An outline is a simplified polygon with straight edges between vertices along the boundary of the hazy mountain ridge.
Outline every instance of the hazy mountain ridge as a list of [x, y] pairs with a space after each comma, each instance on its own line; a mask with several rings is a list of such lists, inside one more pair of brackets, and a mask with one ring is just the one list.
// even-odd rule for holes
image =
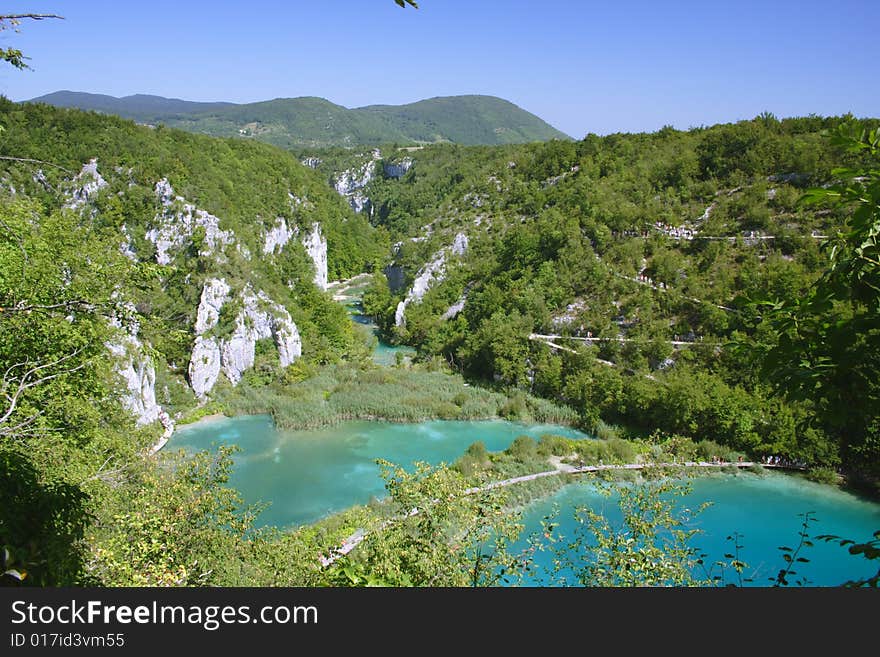
[[213, 135], [250, 137], [286, 148], [367, 145], [395, 142], [450, 142], [474, 145], [521, 143], [571, 138], [538, 117], [507, 101], [496, 97], [479, 95], [437, 97], [403, 105], [375, 105], [349, 109], [318, 97], [283, 98], [246, 104], [195, 102], [140, 94], [118, 98], [111, 96], [68, 91], [60, 91], [27, 101], [108, 113], [150, 124], [163, 124], [193, 132]]

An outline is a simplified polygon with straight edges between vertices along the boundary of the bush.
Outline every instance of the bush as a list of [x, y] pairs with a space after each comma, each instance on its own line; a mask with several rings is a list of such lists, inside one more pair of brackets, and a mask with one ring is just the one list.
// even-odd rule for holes
[[482, 441], [476, 441], [469, 446], [465, 453], [467, 455], [482, 463], [489, 463], [489, 453]]
[[519, 436], [513, 442], [504, 452], [520, 462], [524, 463], [538, 459], [538, 454], [537, 443], [531, 437], [525, 436]]
[[564, 456], [570, 454], [572, 450], [571, 441], [563, 437], [550, 434], [545, 434], [540, 437], [537, 450], [538, 454], [545, 457], [550, 455], [559, 456]]
[[601, 420], [599, 422], [594, 426], [593, 431], [594, 436], [601, 440], [606, 440], [619, 439], [621, 436], [621, 430], [617, 425], [608, 424]]
[[636, 456], [636, 451], [631, 443], [621, 438], [613, 438], [606, 443], [610, 460], [619, 463], [634, 463]]
[[696, 455], [701, 460], [710, 461], [714, 458], [718, 458], [724, 460], [730, 460], [731, 450], [711, 440], [703, 440], [696, 443]]
[[526, 405], [523, 396], [516, 393], [501, 404], [497, 412], [501, 417], [512, 421], [526, 419]]
[[821, 466], [811, 468], [807, 472], [805, 476], [810, 480], [818, 483], [830, 485], [840, 485], [843, 481], [842, 477], [834, 468]]

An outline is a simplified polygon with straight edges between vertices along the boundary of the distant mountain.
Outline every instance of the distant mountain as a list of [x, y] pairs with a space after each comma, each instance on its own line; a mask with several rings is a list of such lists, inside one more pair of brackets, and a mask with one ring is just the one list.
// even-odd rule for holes
[[469, 145], [519, 143], [571, 138], [534, 115], [507, 101], [493, 96], [473, 95], [432, 98], [405, 105], [374, 105], [351, 110], [318, 97], [285, 98], [247, 104], [194, 102], [140, 94], [118, 98], [112, 96], [66, 91], [60, 91], [26, 101], [109, 113], [144, 123], [163, 124], [192, 132], [220, 136], [240, 136], [253, 138], [287, 148], [366, 145], [394, 142], [432, 143], [445, 141]]
[[44, 103], [56, 106], [96, 111], [108, 114], [113, 114], [144, 123], [159, 122], [183, 115], [215, 111], [234, 105], [226, 102], [195, 102], [152, 95], [138, 94], [119, 98], [107, 95], [70, 91], [59, 91], [26, 101]]

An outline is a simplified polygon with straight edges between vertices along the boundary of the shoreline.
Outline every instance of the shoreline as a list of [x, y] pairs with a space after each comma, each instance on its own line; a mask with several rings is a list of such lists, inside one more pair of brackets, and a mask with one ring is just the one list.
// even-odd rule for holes
[[237, 416], [228, 416], [223, 413], [214, 413], [202, 417], [192, 422], [177, 425], [176, 430], [198, 426], [206, 424], [210, 424], [227, 419], [231, 419], [235, 417], [244, 417], [248, 414]]

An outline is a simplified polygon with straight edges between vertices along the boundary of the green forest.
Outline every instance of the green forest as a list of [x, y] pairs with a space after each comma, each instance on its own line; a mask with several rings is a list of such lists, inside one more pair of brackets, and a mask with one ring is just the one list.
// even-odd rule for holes
[[[718, 442], [755, 457], [770, 453], [815, 466], [842, 467], [872, 482], [880, 472], [877, 391], [876, 181], [877, 121], [843, 117], [783, 119], [764, 114], [750, 121], [680, 132], [667, 127], [654, 134], [587, 136], [584, 140], [509, 147], [432, 146], [413, 153], [414, 164], [401, 179], [377, 176], [364, 190], [373, 207], [371, 222], [386, 229], [397, 248], [391, 267], [397, 269], [397, 290], [381, 278], [364, 299], [389, 339], [416, 346], [425, 357], [440, 355], [466, 376], [501, 382], [575, 408], [585, 429], [615, 424], [624, 435], [644, 437], [656, 433]], [[406, 305], [405, 325], [395, 321], [395, 312], [420, 268], [462, 231], [470, 237], [468, 253], [448, 264], [445, 279], [432, 285], [419, 302]], [[443, 315], [462, 298], [467, 300], [453, 319]]]
[[[363, 148], [291, 152], [248, 139], [209, 137], [95, 113], [0, 99], [0, 519], [4, 585], [229, 586], [494, 585], [519, 581], [529, 560], [512, 549], [520, 505], [564, 483], [564, 477], [514, 490], [484, 487], [489, 482], [539, 471], [550, 457], [572, 457], [579, 463], [775, 455], [810, 468], [813, 478], [876, 487], [880, 471], [880, 248], [879, 121], [848, 116], [780, 119], [768, 114], [735, 124], [516, 145], [482, 146], [385, 144], [364, 188], [369, 207], [358, 214], [331, 186], [342, 172], [361, 167], [374, 156]], [[256, 513], [228, 483], [231, 450], [186, 455], [153, 449], [164, 430], [159, 422], [142, 423], [123, 401], [129, 394], [120, 367], [153, 370], [157, 403], [178, 424], [212, 413], [271, 413], [278, 427], [311, 427], [357, 419], [505, 418], [578, 425], [599, 440], [517, 439], [505, 453], [489, 454], [477, 443], [449, 467], [381, 465], [389, 497], [288, 531], [255, 527]], [[658, 468], [620, 497], [625, 519], [649, 545], [637, 574], [619, 565], [633, 556], [597, 514], [584, 517], [583, 529], [595, 539], [577, 545], [594, 560], [580, 583], [588, 585], [718, 584], [695, 574], [683, 522], [659, 496], [679, 491], [668, 469]], [[416, 362], [383, 369], [370, 360], [371, 343], [316, 280], [319, 261], [302, 240], [316, 224], [325, 239], [329, 280], [373, 274], [363, 305], [388, 341], [416, 347]], [[228, 345], [268, 321], [239, 380], [223, 377], [203, 396], [193, 392], [193, 353], [204, 344]], [[444, 260], [422, 296], [404, 303], [405, 322], [396, 316], [412, 285], [442, 251]], [[301, 338], [302, 352], [283, 366], [283, 321], [286, 312]], [[367, 533], [356, 550], [321, 564], [357, 528]], [[222, 288], [229, 291], [212, 318], [209, 291]], [[293, 228], [297, 237], [274, 247], [267, 238]], [[391, 177], [384, 167], [411, 158], [409, 170]], [[862, 545], [865, 557], [877, 558], [877, 543]]]

